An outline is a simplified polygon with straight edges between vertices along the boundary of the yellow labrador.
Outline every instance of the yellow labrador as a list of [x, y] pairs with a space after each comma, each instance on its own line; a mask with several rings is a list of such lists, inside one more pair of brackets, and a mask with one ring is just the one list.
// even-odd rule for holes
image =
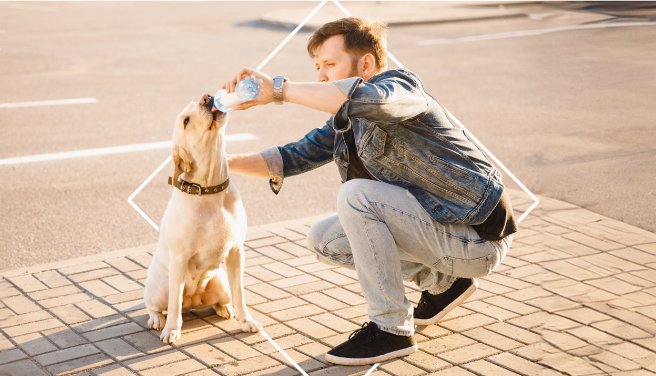
[[[243, 275], [245, 256], [243, 245], [246, 233], [246, 216], [237, 188], [228, 179], [228, 166], [225, 154], [225, 128], [228, 118], [228, 113], [211, 112], [213, 98], [206, 93], [198, 103], [192, 102], [178, 115], [174, 128], [172, 154], [175, 167], [174, 177], [170, 183], [176, 185], [161, 222], [159, 239], [154, 257], [148, 271], [145, 289], [145, 303], [150, 317], [148, 323], [149, 327], [162, 331], [160, 338], [165, 343], [173, 343], [180, 338], [183, 312], [212, 306], [218, 315], [227, 318], [236, 317], [241, 329], [246, 332], [256, 332], [262, 329], [261, 325], [252, 318], [245, 304], [243, 285]], [[220, 265], [225, 260], [225, 270]]]

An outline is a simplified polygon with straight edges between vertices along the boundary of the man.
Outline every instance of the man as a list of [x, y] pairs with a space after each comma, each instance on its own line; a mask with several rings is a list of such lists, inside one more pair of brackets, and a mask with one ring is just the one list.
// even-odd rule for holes
[[[420, 78], [408, 70], [387, 70], [386, 27], [383, 23], [351, 17], [324, 24], [309, 39], [308, 50], [318, 72], [317, 83], [283, 82], [282, 76], [273, 80], [263, 73], [245, 67], [223, 86], [230, 93], [245, 75], [252, 74], [263, 80], [263, 93], [257, 100], [234, 107], [239, 110], [276, 101], [296, 103], [334, 115], [322, 127], [310, 131], [302, 140], [254, 154], [229, 156], [230, 172], [270, 179], [271, 189], [278, 194], [284, 178], [305, 172], [335, 160], [344, 183], [337, 196], [338, 214], [319, 221], [309, 231], [308, 244], [321, 262], [355, 269], [368, 307], [369, 322], [353, 333], [348, 340], [326, 353], [326, 360], [335, 364], [353, 365], [370, 364], [409, 354], [417, 350], [413, 325], [428, 325], [436, 322], [472, 294], [478, 285], [474, 278], [487, 275], [502, 261], [517, 229], [509, 199], [497, 170], [461, 130], [452, 125], [440, 105], [425, 92]], [[424, 292], [415, 310], [404, 295], [403, 280], [415, 282]]]

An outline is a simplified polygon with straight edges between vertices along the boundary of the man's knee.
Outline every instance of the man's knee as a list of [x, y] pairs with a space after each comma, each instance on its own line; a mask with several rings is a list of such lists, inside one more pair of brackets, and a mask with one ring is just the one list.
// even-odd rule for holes
[[352, 208], [363, 205], [367, 201], [367, 197], [366, 193], [370, 188], [372, 181], [364, 179], [352, 179], [343, 184], [338, 192], [337, 203], [338, 213], [344, 213], [350, 208]]

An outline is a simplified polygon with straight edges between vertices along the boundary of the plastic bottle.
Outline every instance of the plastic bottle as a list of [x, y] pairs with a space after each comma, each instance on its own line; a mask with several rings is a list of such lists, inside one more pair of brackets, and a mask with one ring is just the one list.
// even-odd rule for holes
[[234, 106], [257, 98], [261, 93], [261, 86], [262, 80], [250, 75], [241, 80], [235, 87], [235, 92], [231, 93], [227, 93], [226, 90], [222, 89], [217, 92], [214, 97], [214, 107], [223, 112], [231, 111]]

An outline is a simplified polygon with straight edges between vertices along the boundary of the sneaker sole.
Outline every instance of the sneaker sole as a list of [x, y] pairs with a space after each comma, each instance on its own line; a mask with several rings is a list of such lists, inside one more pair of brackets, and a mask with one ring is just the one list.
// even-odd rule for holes
[[383, 362], [384, 361], [395, 358], [411, 354], [418, 350], [418, 346], [416, 343], [414, 346], [399, 350], [375, 357], [367, 358], [347, 358], [334, 356], [330, 354], [325, 354], [325, 360], [331, 363], [341, 365], [365, 365]]
[[473, 278], [473, 283], [466, 291], [450, 304], [443, 310], [436, 315], [430, 318], [426, 319], [419, 319], [415, 318], [414, 321], [415, 325], [430, 325], [436, 323], [452, 310], [461, 304], [475, 292], [478, 287], [478, 282]]

